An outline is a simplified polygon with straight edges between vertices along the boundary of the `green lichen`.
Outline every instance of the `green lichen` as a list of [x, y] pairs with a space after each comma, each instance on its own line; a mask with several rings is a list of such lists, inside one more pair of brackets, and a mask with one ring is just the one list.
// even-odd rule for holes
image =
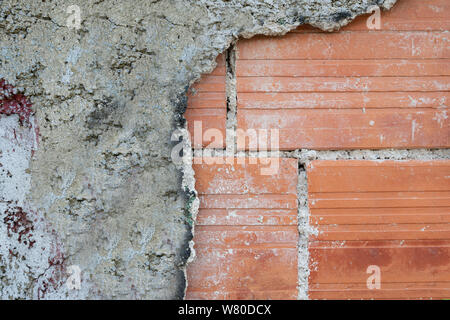
[[192, 206], [196, 198], [196, 196], [195, 192], [191, 191], [186, 188], [185, 191], [187, 197], [186, 202], [185, 208], [184, 209], [184, 213], [186, 221], [187, 224], [192, 227], [193, 225], [192, 208]]

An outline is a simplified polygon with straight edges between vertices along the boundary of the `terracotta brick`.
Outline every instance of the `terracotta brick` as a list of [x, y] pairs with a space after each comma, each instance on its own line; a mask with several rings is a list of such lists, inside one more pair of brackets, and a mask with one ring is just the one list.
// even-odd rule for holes
[[295, 93], [300, 92], [384, 92], [388, 94], [390, 92], [405, 92], [450, 91], [450, 76], [440, 76], [438, 77], [416, 77], [412, 78], [398, 77], [307, 77], [302, 78], [292, 77], [245, 77], [239, 78], [237, 88], [238, 92], [284, 92], [288, 93], [291, 92]]
[[[191, 135], [192, 146], [195, 148], [209, 147], [214, 148], [224, 148], [226, 137], [226, 95], [225, 91], [226, 83], [226, 74], [225, 59], [224, 55], [220, 55], [217, 59], [217, 66], [211, 74], [202, 76], [202, 78], [190, 88], [188, 95], [188, 106], [184, 115], [188, 123], [188, 129]], [[216, 140], [214, 138], [208, 139], [204, 139], [206, 131], [215, 133], [209, 129], [213, 129], [222, 135], [222, 139]], [[194, 121], [201, 122], [202, 131], [194, 141]]]
[[[188, 129], [191, 134], [191, 141], [194, 148], [208, 147], [209, 148], [224, 148], [226, 137], [226, 108], [188, 108], [184, 115], [188, 122]], [[202, 128], [196, 132], [194, 127], [196, 122]], [[210, 132], [215, 138], [208, 139], [206, 138]]]
[[260, 36], [240, 41], [238, 47], [238, 59], [242, 60], [263, 59], [275, 59], [279, 60], [290, 59], [309, 59], [313, 60], [322, 59], [416, 59], [438, 59], [449, 58], [448, 39], [445, 31], [412, 32], [406, 31], [393, 32], [385, 31], [374, 32], [369, 31], [365, 32], [350, 32], [328, 33], [323, 32], [303, 33], [290, 33], [285, 36], [277, 38]]
[[[442, 161], [312, 161], [307, 170], [309, 203], [311, 215], [310, 223], [318, 228], [320, 234], [311, 237], [309, 246], [311, 274], [309, 296], [314, 299], [393, 299], [450, 298], [450, 161]], [[370, 276], [366, 271], [369, 265], [379, 266], [381, 270], [381, 289], [369, 290], [366, 285], [366, 280]]]
[[449, 147], [450, 128], [446, 110], [420, 108], [416, 109], [405, 108], [393, 110], [385, 109], [367, 109], [363, 111], [356, 109], [337, 109], [333, 110], [295, 109], [276, 110], [243, 109], [238, 112], [238, 127], [245, 129], [279, 129], [280, 150], [291, 150], [299, 148], [318, 149], [369, 149], [396, 148]]
[[238, 58], [247, 60], [260, 59], [314, 59], [400, 59], [437, 59], [450, 58], [450, 49], [448, 45], [448, 37], [446, 31], [429, 31], [425, 32], [415, 31], [402, 31], [396, 32], [386, 31], [368, 32], [350, 32], [328, 33], [323, 32], [307, 33], [290, 33], [280, 38], [258, 36], [247, 40], [241, 40], [238, 44]]
[[239, 93], [239, 111], [244, 108], [249, 109], [350, 109], [356, 109], [360, 110], [375, 109], [416, 109], [427, 108], [438, 109], [435, 111], [445, 111], [450, 100], [450, 92], [389, 92], [388, 94], [384, 92], [322, 92], [300, 93], [264, 93]]
[[[431, 76], [448, 76], [450, 73], [450, 65], [448, 61], [439, 59], [431, 60], [416, 59], [404, 60], [386, 59], [388, 60], [298, 60], [293, 59], [289, 60], [237, 60], [236, 64], [237, 66], [236, 73], [238, 77], [372, 77], [398, 77]], [[246, 81], [251, 79], [242, 79], [245, 81], [240, 83], [243, 92], [247, 87]], [[286, 90], [280, 87], [276, 87], [277, 90]]]
[[[372, 31], [365, 26], [366, 17], [337, 33], [324, 33], [306, 26], [283, 37], [258, 37], [238, 42], [238, 59], [236, 63], [238, 112], [238, 128], [245, 130], [279, 130], [279, 148], [284, 151], [302, 148], [317, 149], [443, 148], [450, 147], [450, 126], [447, 112], [450, 87], [450, 54], [447, 35], [449, 16], [445, 13], [449, 5], [447, 1], [433, 0], [425, 4], [420, 1], [400, 1], [403, 11], [397, 9], [382, 15], [382, 30]], [[421, 23], [414, 27], [408, 20], [419, 18]]]
[[295, 299], [297, 295], [297, 244], [298, 240], [296, 187], [297, 183], [297, 161], [293, 159], [280, 159], [279, 172], [273, 176], [261, 175], [261, 164], [225, 164], [219, 165], [195, 164], [196, 188], [200, 197], [200, 205], [194, 237], [196, 258], [188, 267], [188, 282], [187, 299]]

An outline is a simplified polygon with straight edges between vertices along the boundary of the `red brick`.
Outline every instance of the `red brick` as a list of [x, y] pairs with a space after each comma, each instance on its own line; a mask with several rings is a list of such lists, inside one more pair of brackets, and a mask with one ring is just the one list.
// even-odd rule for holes
[[[319, 235], [311, 237], [309, 248], [311, 260], [310, 288], [309, 293], [311, 299], [396, 299], [441, 298], [450, 297], [450, 161], [313, 161], [307, 169], [309, 202], [311, 217], [310, 222], [319, 229]], [[368, 290], [365, 282], [369, 276], [366, 272], [368, 265], [378, 265], [381, 270], [381, 290]]]
[[[196, 108], [198, 109], [188, 108], [184, 115], [188, 122], [188, 129], [191, 134], [191, 141], [194, 148], [208, 147], [209, 148], [224, 148], [226, 137], [226, 109], [222, 108], [213, 108], [209, 109], [205, 108]], [[198, 133], [194, 131], [195, 122], [199, 123], [202, 129]], [[214, 138], [208, 139], [206, 137], [213, 134]], [[194, 133], [199, 136], [199, 137], [194, 136]]]
[[450, 77], [446, 76], [438, 77], [416, 77], [412, 78], [398, 77], [312, 77], [305, 78], [287, 77], [240, 77], [237, 87], [238, 92], [303, 92], [400, 92], [405, 92], [450, 91]]
[[[226, 74], [225, 59], [224, 55], [220, 55], [217, 59], [217, 66], [211, 74], [202, 76], [202, 78], [190, 88], [188, 95], [188, 106], [184, 115], [188, 123], [188, 128], [191, 135], [192, 146], [195, 148], [209, 147], [214, 148], [224, 148], [226, 137], [226, 94], [225, 90], [226, 84]], [[221, 134], [222, 138], [218, 142], [213, 139], [204, 139], [206, 130], [215, 129]], [[194, 142], [194, 121], [201, 122], [202, 130], [201, 137], [196, 137]], [[216, 133], [210, 130], [209, 133]]]
[[438, 31], [416, 32], [401, 31], [397, 32], [384, 31], [369, 32], [309, 33], [290, 33], [280, 38], [258, 36], [247, 40], [241, 40], [238, 44], [238, 58], [247, 60], [260, 59], [336, 59], [435, 59], [450, 58], [450, 52], [447, 33]]
[[188, 266], [188, 282], [187, 299], [295, 299], [297, 295], [297, 244], [298, 240], [296, 187], [297, 183], [297, 161], [293, 159], [279, 159], [280, 163], [278, 173], [271, 176], [261, 175], [262, 163], [250, 164], [247, 159], [246, 164], [194, 164], [196, 176], [196, 188], [200, 197], [200, 205], [194, 239], [196, 254], [195, 261]]
[[[238, 59], [236, 63], [238, 110], [237, 114], [238, 128], [245, 130], [279, 130], [280, 150], [309, 149], [371, 149], [394, 148], [450, 148], [450, 128], [447, 110], [450, 85], [450, 54], [446, 27], [450, 19], [445, 13], [449, 5], [446, 1], [435, 0], [425, 3], [415, 0], [397, 4], [405, 10], [394, 9], [391, 13], [382, 13], [383, 28], [379, 31], [371, 31], [361, 25], [362, 20], [337, 33], [326, 33], [304, 27], [281, 38], [267, 37], [258, 37], [238, 42]], [[418, 17], [422, 23], [415, 27], [407, 21]], [[423, 27], [430, 22], [430, 28]]]
[[447, 105], [450, 100], [450, 92], [392, 92], [388, 93], [382, 92], [322, 92], [300, 93], [239, 93], [239, 108], [254, 109], [355, 109], [363, 110], [368, 109], [412, 109], [431, 108], [443, 111], [446, 111]]
[[275, 109], [241, 109], [238, 113], [238, 127], [244, 129], [279, 129], [280, 150], [291, 150], [299, 148], [318, 149], [365, 149], [402, 148], [449, 147], [450, 128], [446, 110], [418, 108], [417, 109], [401, 108], [395, 110], [383, 109], [368, 109], [364, 111], [357, 109], [324, 109], [320, 110], [308, 109], [287, 109], [283, 110]]
[[[437, 59], [431, 60], [416, 59], [404, 60], [331, 60], [293, 60], [237, 60], [236, 64], [237, 66], [236, 72], [238, 77], [320, 77], [324, 76], [329, 77], [399, 77], [426, 76], [446, 76], [450, 75], [450, 65], [448, 60]], [[240, 84], [245, 88], [245, 82]]]

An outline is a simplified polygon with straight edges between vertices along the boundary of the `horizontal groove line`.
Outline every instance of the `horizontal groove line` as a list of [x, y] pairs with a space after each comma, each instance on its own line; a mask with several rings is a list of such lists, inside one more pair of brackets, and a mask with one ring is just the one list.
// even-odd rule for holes
[[237, 76], [237, 79], [260, 78], [336, 78], [340, 79], [363, 78], [368, 78], [366, 79], [375, 78], [409, 78], [413, 79], [418, 78], [423, 78], [442, 77], [446, 77], [450, 76], [450, 74], [445, 74], [443, 75], [427, 75], [405, 76], [397, 76], [393, 75], [379, 76], [328, 76], [324, 75], [318, 76], [282, 76], [278, 75], [270, 76], [263, 75], [263, 76], [256, 75], [248, 76]]
[[[309, 194], [343, 194], [350, 193], [359, 194], [364, 193], [371, 194], [392, 193], [425, 193], [430, 192], [428, 193], [435, 192], [448, 192], [450, 195], [450, 187], [449, 185], [449, 190], [430, 190], [404, 191], [383, 191], [352, 191], [328, 191], [312, 192]], [[445, 165], [438, 165], [440, 166], [432, 166], [434, 167], [440, 168], [441, 167], [445, 167]], [[395, 167], [401, 167], [401, 165], [396, 164]], [[450, 167], [450, 160], [448, 166]], [[381, 165], [380, 168], [384, 168]], [[366, 167], [370, 167], [372, 166], [368, 166]], [[428, 165], [428, 166], [433, 167], [429, 165]]]
[[[252, 219], [257, 217], [278, 218], [278, 217], [283, 219], [290, 218], [296, 218], [297, 216], [297, 210], [291, 210], [296, 212], [288, 213], [276, 213], [272, 214], [266, 213], [259, 213], [241, 214], [237, 214], [233, 216], [226, 214], [204, 213], [200, 212], [196, 215], [202, 217], [202, 219], [207, 219], [208, 217], [229, 218], [231, 219], [229, 220], [240, 219]], [[274, 208], [270, 210], [274, 211]], [[205, 210], [207, 209], [203, 209], [201, 210]]]
[[416, 200], [421, 201], [440, 200], [444, 200], [442, 201], [448, 200], [450, 203], [450, 197], [444, 197], [446, 196], [438, 197], [440, 196], [432, 197], [412, 197], [414, 196], [408, 197], [369, 197], [365, 198], [361, 197], [362, 198], [348, 196], [350, 197], [334, 198], [312, 198], [308, 201], [316, 202], [321, 201], [356, 201], [360, 202], [371, 201], [395, 201]]
[[317, 61], [388, 61], [405, 60], [413, 62], [420, 61], [431, 61], [450, 60], [450, 57], [444, 58], [423, 58], [417, 57], [419, 58], [371, 58], [367, 59], [365, 58], [361, 59], [357, 58], [345, 59], [325, 58], [319, 59], [312, 59], [304, 58], [306, 59], [298, 58], [278, 58], [258, 59], [250, 58], [238, 59], [236, 60], [243, 61], [254, 61], [258, 60], [259, 61], [264, 60], [268, 62], [277, 61], [308, 61], [312, 60]]
[[[378, 93], [380, 94], [384, 92], [393, 92], [391, 91], [378, 91], [374, 92], [364, 92], [365, 94]], [[450, 94], [448, 91], [440, 90], [436, 91], [433, 92], [435, 92], [445, 94]], [[263, 95], [270, 95], [271, 97], [271, 94], [267, 92], [256, 92], [256, 94]], [[414, 93], [421, 94], [425, 92], [421, 91], [407, 91], [407, 93]], [[361, 93], [357, 92], [345, 92], [342, 94], [357, 94], [359, 95]], [[394, 93], [406, 93], [403, 91], [394, 91]], [[316, 92], [311, 92], [310, 94], [308, 91], [308, 94], [314, 95], [315, 93]], [[253, 94], [254, 94], [254, 92], [250, 92]], [[244, 93], [246, 93], [245, 91]]]
[[[205, 193], [199, 193], [200, 196], [250, 196], [248, 197], [255, 196], [290, 196], [295, 195], [296, 197], [296, 193], [265, 193], [257, 194], [251, 193], [253, 194], [243, 193], [236, 193], [238, 194], [232, 193], [219, 193], [215, 194]], [[281, 161], [281, 158], [277, 158], [275, 159], [280, 159]], [[260, 158], [255, 158], [258, 159]]]
[[200, 244], [196, 243], [193, 247], [197, 250], [204, 249], [212, 249], [217, 251], [217, 249], [228, 250], [228, 249], [239, 250], [267, 250], [284, 249], [297, 250], [299, 246], [295, 245], [278, 245], [274, 246], [270, 245], [248, 246], [243, 246], [245, 245], [240, 246], [232, 245], [223, 245], [215, 243], [211, 244]]
[[[196, 87], [195, 83], [191, 88], [193, 88], [197, 91], [196, 94], [205, 93], [223, 93], [226, 91], [211, 91], [198, 89], [194, 88]], [[194, 96], [187, 94], [188, 98], [188, 100], [193, 98], [196, 99], [203, 99], [194, 95]], [[206, 86], [203, 84], [199, 85], [202, 86]]]
[[[322, 210], [331, 209], [341, 209], [345, 210], [352, 209], [360, 209], [375, 208], [372, 206], [368, 206], [370, 207], [319, 207], [321, 208], [315, 207], [311, 207], [310, 209], [314, 210], [318, 209]], [[383, 209], [397, 209], [401, 208], [405, 209], [416, 208], [450, 208], [447, 206], [433, 206], [429, 205], [431, 206], [423, 206], [417, 207], [419, 206], [403, 207], [383, 207], [379, 206], [376, 208]]]
[[[366, 246], [350, 247], [344, 247], [346, 246], [340, 247], [309, 247], [309, 250], [330, 250], [349, 249], [405, 249], [432, 248], [437, 248], [435, 247], [444, 248], [450, 248], [450, 245], [446, 246], [432, 246], [434, 245], [426, 246], [402, 246], [398, 245], [400, 246], [370, 246], [364, 247]], [[354, 240], [345, 240], [346, 242], [351, 241], [356, 241]], [[369, 241], [379, 241], [377, 240], [366, 240]]]
[[[365, 239], [367, 240], [360, 239], [356, 240], [342, 239], [337, 239], [317, 240], [318, 241], [323, 241], [327, 242], [331, 241], [338, 242], [346, 241], [344, 242], [357, 241], [402, 241], [398, 239], [388, 238], [384, 238], [382, 239]], [[408, 241], [450, 241], [450, 238], [434, 238], [429, 239], [425, 238], [415, 238], [413, 239], [403, 239], [401, 240]], [[354, 247], [345, 247], [345, 245], [342, 247], [337, 247], [333, 249], [351, 249]], [[432, 247], [448, 248], [450, 246], [429, 246]], [[374, 249], [379, 248], [383, 248], [381, 247], [376, 247], [375, 245]], [[394, 232], [396, 231], [391, 231]], [[401, 248], [403, 247], [398, 247]]]
[[[448, 108], [436, 107], [420, 107], [416, 108], [412, 107], [366, 107], [362, 106], [362, 107], [347, 108], [337, 107], [312, 107], [308, 108], [302, 107], [278, 107], [274, 108], [266, 107], [239, 107], [243, 110], [265, 110], [263, 111], [274, 110], [272, 111], [279, 110], [285, 111], [290, 110], [328, 110], [332, 109], [338, 112], [342, 110], [360, 110], [365, 109], [365, 114], [371, 110], [387, 110], [391, 111], [398, 110], [413, 111], [420, 112], [421, 109], [438, 110], [446, 109]], [[300, 127], [299, 130], [303, 130]], [[427, 111], [429, 110], [422, 110]]]
[[[420, 247], [444, 247], [442, 248], [450, 247], [450, 242], [445, 244], [440, 244], [446, 240], [450, 240], [450, 239], [403, 239], [405, 240], [399, 239], [384, 239], [354, 240], [325, 240], [311, 239], [310, 242], [311, 245], [319, 245], [323, 243], [327, 244], [335, 242], [343, 242], [341, 241], [350, 242], [361, 242], [368, 243], [375, 242], [379, 243], [381, 241], [388, 241], [393, 242], [396, 246], [386, 246], [386, 248], [397, 248]], [[345, 248], [384, 248], [384, 246], [375, 246], [367, 245], [369, 246], [345, 247], [337, 247], [333, 246], [323, 247], [309, 247], [312, 248], [317, 248], [321, 249], [324, 248], [336, 249]], [[399, 247], [401, 241], [411, 242], [414, 241], [420, 242], [416, 244], [407, 244], [404, 246]], [[436, 245], [437, 242], [440, 245]]]
[[[403, 233], [407, 232], [408, 233], [413, 233], [420, 232], [425, 234], [428, 233], [444, 232], [448, 232], [450, 238], [450, 229], [427, 230], [408, 230], [402, 229], [404, 230], [319, 230], [319, 236], [322, 234], [328, 234], [332, 233], [337, 234], [346, 234], [350, 233], [355, 234], [378, 233], [393, 233], [391, 232]], [[336, 227], [340, 227], [345, 225], [339, 225]]]
[[[276, 228], [274, 227], [287, 227], [292, 228], [293, 225], [296, 229], [296, 225], [290, 224], [272, 224], [268, 225], [266, 224], [262, 225], [258, 225], [236, 224], [231, 225], [223, 224], [210, 224], [206, 225], [200, 224], [196, 224], [196, 226], [216, 227], [234, 227], [238, 228], [243, 227], [259, 227], [263, 228], [270, 227]], [[246, 230], [235, 230], [238, 231], [248, 231]], [[250, 231], [256, 231], [254, 230], [247, 230]], [[280, 232], [282, 231], [286, 231], [284, 230], [280, 230]], [[266, 231], [264, 230], [259, 230], [262, 231]]]
[[[411, 282], [399, 281], [382, 281], [382, 286], [384, 284], [383, 283], [396, 284], [406, 284], [413, 285], [417, 283], [422, 284], [449, 284], [450, 286], [450, 281], [422, 281], [418, 280], [418, 281]], [[315, 285], [320, 284], [335, 285], [350, 284], [357, 285], [361, 284], [365, 286], [366, 286], [366, 282], [343, 282], [339, 283], [331, 282], [314, 282], [310, 283]]]
[[392, 61], [401, 60], [416, 61], [433, 61], [446, 60], [450, 60], [450, 57], [438, 58], [437, 57], [431, 58], [419, 58], [409, 57], [407, 58], [380, 58], [358, 59], [353, 58], [345, 59], [338, 59], [334, 58], [320, 59], [303, 59], [285, 58], [281, 59], [273, 58], [259, 58], [241, 59], [237, 59], [237, 61]]
[[[226, 91], [225, 90], [221, 91], [206, 91], [194, 88], [197, 86], [203, 87], [207, 85], [209, 85], [207, 84], [197, 82], [199, 83], [194, 83], [191, 88], [192, 88], [197, 91], [193, 94], [193, 95], [189, 93], [186, 95], [188, 95], [188, 99], [205, 99], [204, 97], [198, 96], [200, 93], [207, 94], [224, 94], [224, 98], [226, 95], [225, 96]], [[211, 86], [216, 84], [209, 84]], [[212, 100], [214, 99], [209, 99]]]
[[413, 91], [376, 91], [372, 90], [360, 91], [321, 91], [313, 90], [311, 91], [237, 91], [238, 95], [240, 93], [275, 93], [275, 94], [280, 93], [287, 94], [292, 93], [290, 94], [301, 93], [378, 93], [385, 92], [383, 93], [402, 92], [408, 93], [415, 92], [429, 93], [432, 92], [442, 92], [442, 90], [435, 90]]
[[[345, 220], [354, 219], [365, 219], [363, 218], [372, 219], [376, 219], [380, 218], [384, 219], [399, 218], [397, 219], [411, 218], [415, 217], [416, 218], [425, 219], [425, 220], [429, 217], [434, 219], [438, 218], [445, 219], [450, 219], [450, 213], [436, 214], [413, 214], [415, 213], [409, 214], [408, 213], [402, 214], [383, 214], [375, 213], [373, 214], [362, 215], [354, 214], [355, 215], [350, 214], [326, 215], [314, 216], [310, 215], [310, 218], [313, 218], [314, 220], [318, 220], [320, 225], [324, 225], [320, 222], [327, 219], [347, 219]], [[382, 224], [392, 224], [389, 222], [385, 223], [379, 223]], [[441, 223], [447, 223], [446, 221]]]
[[226, 109], [224, 106], [223, 108], [221, 107], [212, 108], [214, 107], [187, 107], [189, 108], [185, 110], [187, 111], [192, 110], [204, 110], [211, 111], [215, 110], [226, 111]]
[[[217, 207], [211, 208], [205, 207], [201, 207], [201, 203], [199, 209], [262, 209], [273, 210], [277, 210], [281, 208], [274, 207], [276, 208], [260, 207], [225, 207]], [[297, 207], [293, 207], [291, 208], [287, 208], [288, 209], [293, 209], [293, 210], [297, 209]], [[286, 208], [282, 208], [282, 209], [286, 209]]]
[[[285, 289], [281, 289], [261, 290], [251, 290], [251, 293], [277, 292], [282, 292], [294, 290], [298, 290], [296, 285], [291, 288]], [[187, 290], [189, 295], [189, 292], [198, 292], [211, 293], [215, 293], [218, 291], [216, 290], [209, 290], [206, 288], [196, 287], [198, 288], [192, 288], [190, 285]], [[220, 291], [219, 295], [223, 295], [233, 293], [241, 293], [248, 294], [249, 292], [250, 291], [244, 289], [242, 290], [230, 290]]]
[[[404, 33], [441, 33], [445, 34], [447, 30], [402, 30], [404, 31], [396, 30], [342, 30], [338, 32], [326, 32], [318, 30], [319, 31], [295, 31], [295, 29], [290, 32], [292, 34], [323, 34], [327, 36], [329, 35], [338, 34], [364, 33], [367, 34], [388, 33], [392, 33], [397, 34], [401, 32]], [[420, 22], [431, 22], [437, 20], [431, 19], [429, 20], [420, 20]], [[441, 20], [437, 19], [438, 22], [446, 23], [450, 23], [448, 20]], [[409, 20], [402, 20], [405, 21], [411, 21]]]
[[[450, 159], [421, 160], [410, 159], [394, 160], [359, 160], [355, 159], [351, 160], [345, 159], [338, 160], [319, 160], [315, 162], [323, 162], [318, 164], [315, 164], [314, 169], [321, 168], [372, 168], [395, 167], [430, 167], [434, 168], [439, 167], [450, 167]], [[325, 162], [334, 163], [333, 165], [324, 165]], [[364, 164], [364, 162], [370, 162], [374, 164]], [[354, 165], [350, 165], [351, 163], [355, 164], [358, 162], [360, 164]], [[369, 148], [364, 150], [370, 150]]]
[[[434, 60], [446, 60], [450, 59], [450, 57], [426, 57], [428, 58], [413, 57], [407, 56], [409, 57], [397, 58], [379, 58], [359, 59], [351, 58], [345, 59], [341, 58], [339, 59], [335, 58], [325, 59], [298, 59], [299, 61], [338, 61], [336, 60], [343, 61], [366, 61], [381, 60], [400, 60], [398, 61], [407, 60], [421, 60], [425, 61]], [[297, 60], [297, 59], [289, 58], [277, 59], [276, 59], [272, 57], [270, 58], [261, 58], [241, 59], [237, 59], [237, 61], [266, 61], [271, 60], [276, 61]]]
[[401, 218], [407, 216], [405, 217], [417, 216], [421, 217], [425, 217], [432, 216], [430, 217], [443, 216], [450, 216], [450, 211], [448, 212], [437, 212], [415, 213], [411, 213], [407, 212], [399, 213], [384, 213], [386, 212], [378, 213], [328, 213], [330, 214], [324, 213], [320, 213], [312, 214], [309, 216], [318, 218], [323, 217], [332, 217], [330, 218], [339, 217], [346, 217], [350, 218], [361, 217], [381, 217], [379, 216], [388, 217], [397, 217]]
[[[281, 211], [282, 212], [274, 213], [275, 214], [292, 214], [289, 212], [294, 210], [290, 209], [285, 209], [281, 208], [283, 209], [277, 209], [277, 211]], [[223, 211], [221, 209], [211, 208], [213, 209], [208, 209], [211, 210], [219, 210]], [[275, 210], [271, 209], [269, 210], [273, 211]], [[224, 213], [224, 215], [227, 215], [227, 213]], [[246, 215], [244, 214], [243, 214], [244, 216]], [[252, 210], [254, 209], [249, 209]]]
[[[411, 293], [421, 294], [420, 296], [422, 299], [421, 291], [442, 291], [445, 293], [450, 292], [450, 288], [428, 288], [396, 288], [388, 289], [382, 288], [378, 290], [372, 290], [361, 288], [349, 288], [341, 289], [337, 288], [329, 289], [309, 289], [308, 292], [321, 293], [326, 293], [330, 292], [340, 293], [345, 296], [345, 293], [358, 292], [364, 291], [368, 293], [370, 297], [357, 297], [345, 298], [348, 299], [352, 299], [356, 300], [376, 298], [376, 292], [385, 293], [383, 294], [393, 293], [397, 293], [400, 295], [386, 297], [382, 296], [378, 298], [382, 300], [387, 299], [401, 299], [399, 300], [408, 299], [418, 299], [419, 297], [412, 297], [408, 296], [408, 292]], [[433, 299], [441, 299], [441, 297], [430, 297], [427, 295], [425, 295], [424, 299], [432, 298]], [[403, 293], [403, 295], [400, 294]]]
[[[243, 224], [238, 225], [230, 224], [226, 225], [222, 224], [219, 225], [215, 224], [200, 224], [196, 223], [195, 226], [198, 227], [263, 227], [269, 229], [275, 229], [278, 227], [297, 227], [297, 224], [291, 223], [293, 224], [262, 224], [264, 223], [249, 225], [250, 224], [242, 225]], [[219, 230], [222, 231], [232, 231], [243, 232], [248, 231], [246, 230]], [[256, 230], [261, 232], [270, 231], [268, 230]], [[278, 230], [281, 232], [285, 232], [287, 230]], [[250, 232], [255, 232], [255, 230], [248, 230]], [[209, 232], [212, 232], [217, 230], [209, 230]]]
[[[336, 228], [353, 226], [357, 227], [358, 226], [382, 226], [387, 227], [392, 226], [399, 226], [397, 227], [406, 226], [416, 225], [423, 226], [450, 225], [450, 222], [433, 222], [411, 223], [394, 222], [392, 223], [357, 223], [353, 224], [347, 223], [326, 223], [326, 224], [318, 222], [319, 223], [312, 223], [319, 228], [330, 227], [338, 227]], [[450, 231], [450, 229], [446, 230], [396, 230], [394, 231], [405, 232], [403, 231], [410, 232], [433, 232]], [[392, 232], [393, 230], [389, 231], [389, 230], [384, 231], [374, 230], [353, 230], [352, 232], [358, 233], [363, 232]], [[323, 230], [323, 232], [346, 232], [348, 231], [330, 230]]]

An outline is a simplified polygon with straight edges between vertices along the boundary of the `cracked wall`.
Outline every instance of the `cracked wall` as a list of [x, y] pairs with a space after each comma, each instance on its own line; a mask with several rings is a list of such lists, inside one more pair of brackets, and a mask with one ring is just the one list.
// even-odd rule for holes
[[[0, 77], [30, 99], [39, 146], [32, 151], [32, 138], [12, 143], [11, 132], [22, 131], [23, 135], [33, 135], [15, 116], [1, 111], [2, 137], [0, 163], [15, 170], [9, 170], [12, 177], [0, 176], [2, 221], [22, 221], [12, 228], [7, 222], [1, 226], [0, 294], [1, 298], [77, 298], [98, 299], [111, 298], [160, 299], [183, 298], [185, 287], [184, 268], [190, 254], [188, 243], [192, 236], [188, 212], [194, 193], [192, 172], [187, 158], [184, 173], [172, 162], [171, 153], [176, 141], [171, 141], [172, 132], [183, 123], [187, 88], [203, 74], [213, 71], [216, 56], [225, 50], [239, 37], [250, 37], [256, 34], [281, 35], [301, 24], [307, 23], [325, 30], [334, 30], [346, 24], [374, 4], [388, 10], [396, 1], [347, 0], [343, 1], [295, 0], [236, 1], [204, 0], [191, 1], [167, 0], [122, 2], [112, 1], [35, 1], [5, 0], [0, 3]], [[8, 235], [8, 229], [31, 228], [30, 220], [35, 221], [34, 234], [48, 253], [38, 255], [22, 241], [21, 232]], [[69, 290], [64, 284], [67, 277], [66, 269], [74, 264], [82, 270], [80, 290]], [[67, 7], [74, 4], [80, 7], [81, 24], [79, 29], [67, 28]], [[15, 184], [27, 185], [19, 200], [11, 193]], [[27, 213], [10, 203], [18, 200]]]

